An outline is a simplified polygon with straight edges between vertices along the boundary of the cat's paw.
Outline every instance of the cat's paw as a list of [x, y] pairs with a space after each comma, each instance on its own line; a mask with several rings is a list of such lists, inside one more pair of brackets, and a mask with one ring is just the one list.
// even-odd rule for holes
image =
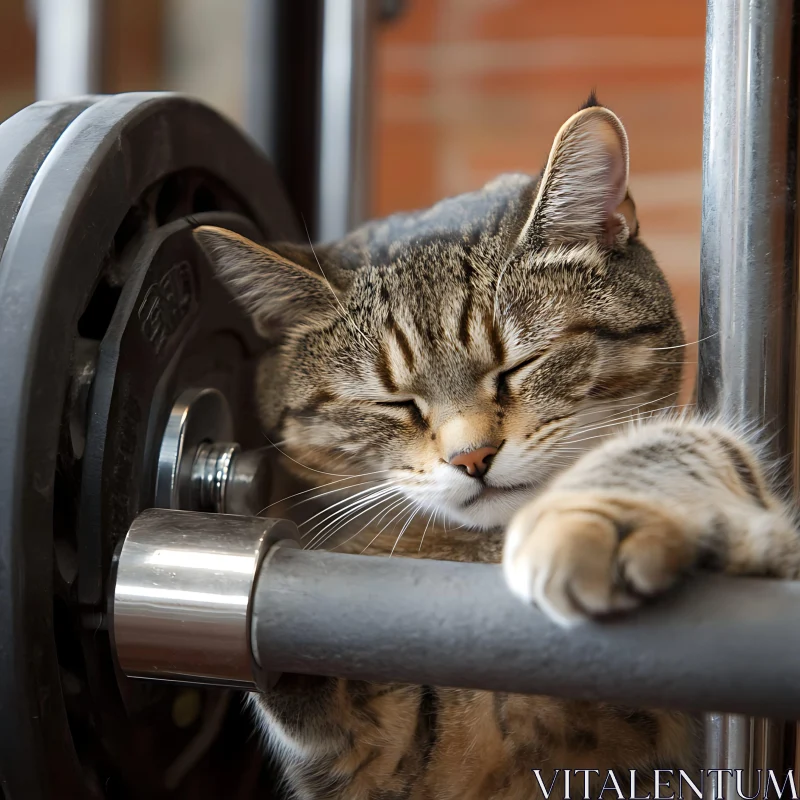
[[553, 620], [564, 626], [570, 626], [583, 620], [635, 608], [642, 600], [665, 591], [695, 560], [696, 542], [680, 512], [644, 498], [616, 497], [601, 493], [576, 491], [565, 493], [550, 492], [522, 509], [512, 521], [507, 534], [503, 563], [506, 579], [513, 592], [524, 600], [534, 603]]

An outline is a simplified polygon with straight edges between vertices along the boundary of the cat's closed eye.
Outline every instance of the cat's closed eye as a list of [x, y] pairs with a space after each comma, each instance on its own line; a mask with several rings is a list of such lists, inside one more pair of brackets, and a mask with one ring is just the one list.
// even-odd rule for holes
[[408, 409], [418, 408], [416, 401], [413, 399], [403, 399], [405, 400], [387, 401], [373, 401], [377, 405], [386, 407], [403, 408], [410, 408]]
[[428, 423], [418, 403], [413, 398], [394, 401], [374, 401], [376, 405], [391, 408], [405, 409], [409, 412], [414, 423], [421, 428], [426, 428]]
[[498, 398], [507, 395], [508, 389], [507, 380], [537, 362], [544, 356], [545, 352], [541, 351], [531, 356], [530, 356], [508, 368], [503, 370], [496, 375], [496, 387]]

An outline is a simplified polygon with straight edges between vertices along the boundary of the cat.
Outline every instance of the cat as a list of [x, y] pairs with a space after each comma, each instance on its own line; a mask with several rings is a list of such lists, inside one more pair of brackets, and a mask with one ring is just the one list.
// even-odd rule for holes
[[[619, 118], [592, 96], [559, 130], [541, 176], [503, 175], [478, 191], [443, 201], [430, 209], [366, 224], [339, 241], [314, 248], [284, 243], [265, 248], [220, 228], [198, 227], [196, 237], [220, 277], [263, 335], [277, 341], [259, 368], [257, 393], [264, 430], [277, 437], [286, 472], [300, 477], [327, 509], [304, 517], [311, 547], [336, 545], [345, 551], [501, 563], [510, 591], [565, 626], [627, 610], [670, 588], [687, 570], [700, 566], [727, 572], [796, 577], [800, 563], [797, 527], [788, 506], [772, 488], [756, 447], [730, 425], [673, 411], [681, 379], [684, 337], [667, 282], [642, 240], [628, 184], [628, 139]], [[639, 770], [639, 796], [652, 790], [654, 768], [697, 768], [703, 751], [699, 719], [677, 712], [543, 697], [285, 675], [274, 690], [253, 697], [260, 725], [295, 798], [361, 800], [527, 800], [542, 794], [530, 770], [540, 767], [547, 787], [556, 769]]]

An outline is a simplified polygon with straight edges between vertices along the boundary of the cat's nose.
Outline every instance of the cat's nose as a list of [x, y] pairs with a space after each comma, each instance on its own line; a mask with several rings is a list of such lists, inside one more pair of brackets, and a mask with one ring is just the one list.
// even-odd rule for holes
[[499, 449], [491, 446], [487, 446], [470, 451], [462, 452], [454, 455], [449, 459], [449, 463], [454, 466], [463, 468], [466, 473], [473, 477], [482, 477], [488, 470], [492, 459]]

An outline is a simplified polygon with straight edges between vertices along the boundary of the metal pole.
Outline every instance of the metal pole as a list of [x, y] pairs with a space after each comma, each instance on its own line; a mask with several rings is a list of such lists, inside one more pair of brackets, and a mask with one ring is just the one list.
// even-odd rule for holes
[[151, 509], [135, 519], [117, 558], [110, 627], [119, 665], [125, 674], [222, 685], [267, 686], [273, 674], [283, 671], [366, 680], [425, 684], [606, 700], [632, 705], [800, 716], [800, 638], [786, 635], [796, 627], [800, 606], [800, 583], [704, 575], [640, 612], [622, 619], [565, 631], [510, 594], [498, 565], [457, 563], [422, 559], [368, 557], [282, 546], [298, 535], [293, 525], [282, 521]]
[[278, 102], [278, 64], [279, 30], [278, 26], [279, 12], [277, 0], [248, 0], [246, 11], [245, 94], [246, 99], [244, 127], [254, 140], [261, 146], [272, 161], [276, 162], [277, 137], [276, 128], [279, 123]]
[[36, 53], [36, 95], [38, 100], [62, 99], [100, 92], [102, 83], [102, 12], [103, 0], [36, 0], [35, 11], [37, 44]]
[[279, 548], [273, 551], [257, 580], [253, 603], [254, 653], [263, 670], [338, 676], [363, 680], [424, 684], [613, 701], [635, 706], [769, 713], [800, 717], [800, 685], [795, 677], [800, 661], [800, 638], [785, 635], [796, 627], [800, 606], [800, 583], [706, 575], [628, 619], [586, 625], [581, 631], [563, 630], [510, 594], [498, 566], [400, 558], [381, 558], [326, 552]]
[[[718, 411], [731, 420], [758, 425], [776, 458], [786, 458], [785, 485], [797, 484], [795, 375], [796, 318], [796, 238], [798, 53], [795, 0], [708, 0], [706, 57], [701, 289], [698, 400], [701, 410]], [[707, 759], [709, 768], [745, 770], [749, 780], [756, 769], [780, 768], [783, 726], [779, 722], [716, 714], [707, 720]], [[786, 719], [786, 710], [778, 704], [774, 710]], [[711, 797], [717, 794], [717, 786], [711, 786]]]
[[369, 203], [373, 39], [380, 10], [384, 20], [400, 13], [401, 7], [382, 9], [372, 0], [248, 0], [246, 63], [246, 128], [275, 164], [312, 240], [338, 239], [368, 215]]
[[245, 58], [246, 92], [245, 118], [247, 131], [265, 151], [275, 167], [294, 207], [312, 239], [318, 239], [320, 112], [323, 0], [248, 0]]
[[371, 69], [373, 30], [376, 20], [374, 5], [370, 0], [324, 0], [323, 16], [319, 185], [318, 234], [322, 241], [339, 238], [364, 219], [368, 211], [368, 200], [371, 129]]

